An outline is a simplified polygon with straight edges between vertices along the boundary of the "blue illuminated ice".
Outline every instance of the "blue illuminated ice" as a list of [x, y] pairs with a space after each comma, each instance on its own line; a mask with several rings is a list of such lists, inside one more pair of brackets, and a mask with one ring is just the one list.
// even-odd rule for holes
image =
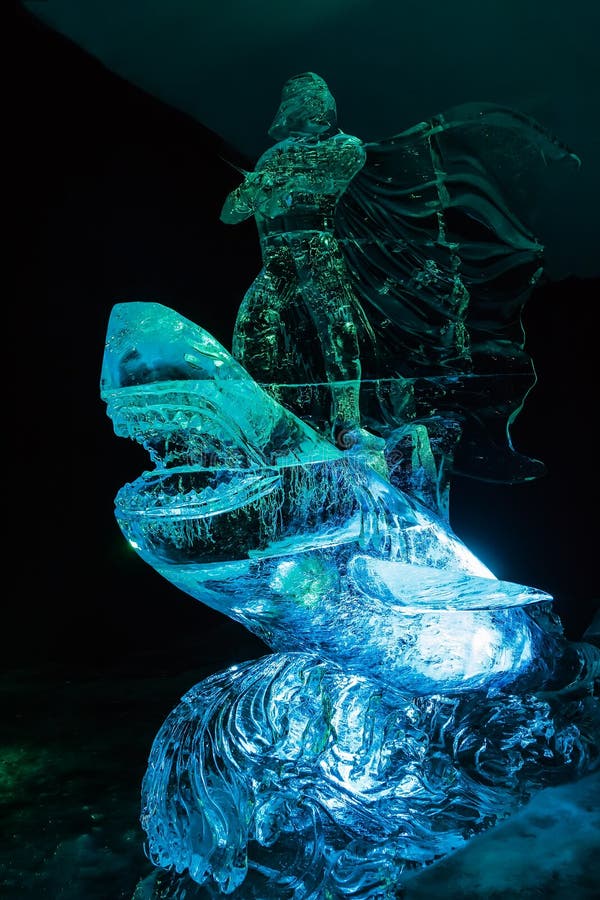
[[[565, 641], [544, 591], [496, 579], [440, 517], [382, 477], [369, 463], [371, 452], [358, 445], [343, 452], [276, 402], [207, 332], [158, 303], [116, 304], [110, 320], [102, 381], [103, 395], [118, 433], [136, 439], [150, 451], [155, 467], [118, 493], [115, 512], [124, 534], [143, 559], [183, 591], [245, 625], [277, 652], [212, 677], [189, 692], [157, 735], [144, 782], [144, 822], [151, 860], [201, 882], [208, 879], [227, 892], [241, 885], [242, 897], [321, 897], [324, 883], [341, 898], [364, 883], [370, 890], [452, 850], [522, 802], [533, 789], [586, 771], [595, 733], [593, 700], [586, 696], [570, 701], [538, 698], [532, 691], [551, 685], [563, 670], [591, 678], [578, 649]], [[154, 350], [163, 341], [168, 367]], [[245, 884], [248, 870], [258, 893]]]
[[158, 866], [188, 873], [195, 882], [212, 884], [220, 892], [255, 898], [396, 897], [404, 874], [462, 847], [469, 837], [490, 827], [526, 800], [536, 788], [579, 777], [585, 769], [598, 724], [598, 712], [590, 698], [568, 703], [529, 694], [413, 697], [392, 690], [381, 691], [370, 679], [348, 673], [315, 655], [283, 653], [230, 668], [192, 688], [168, 716], [154, 742], [144, 783], [142, 824], [148, 836], [151, 859]]
[[158, 302], [118, 302], [111, 311], [102, 371], [102, 395], [117, 434], [142, 444], [154, 467], [118, 491], [115, 514], [124, 535], [142, 559], [182, 591], [244, 625], [273, 652], [215, 675], [191, 689], [168, 717], [154, 741], [144, 782], [142, 819], [150, 859], [174, 880], [155, 896], [180, 900], [190, 885], [254, 900], [331, 900], [396, 897], [405, 873], [441, 858], [524, 803], [539, 788], [577, 778], [596, 766], [600, 755], [600, 720], [596, 690], [600, 669], [598, 647], [566, 640], [548, 593], [497, 578], [453, 532], [447, 497], [454, 473], [517, 483], [539, 475], [542, 464], [516, 453], [508, 431], [536, 377], [523, 343], [520, 311], [540, 273], [541, 248], [504, 199], [506, 168], [494, 169], [496, 144], [503, 162], [522, 144], [545, 159], [573, 156], [526, 117], [489, 105], [460, 107], [378, 144], [366, 144], [337, 130], [334, 100], [320, 77], [306, 72], [288, 81], [270, 133], [276, 142], [225, 201], [221, 218], [230, 224], [255, 216], [264, 265], [239, 307], [231, 353], [202, 327]]
[[[390, 483], [369, 465], [369, 451], [342, 452], [271, 398], [207, 332], [157, 303], [132, 303], [115, 305], [110, 321], [103, 374], [103, 394], [118, 432], [136, 439], [150, 450], [157, 468], [119, 491], [116, 516], [126, 537], [144, 559], [179, 588], [242, 623], [276, 650], [310, 651], [386, 685], [419, 694], [504, 686], [527, 673], [546, 671], [540, 660], [560, 654], [552, 638], [540, 629], [526, 607], [551, 599], [539, 590], [497, 580], [437, 515]], [[167, 345], [166, 364], [152, 355], [160, 340]]]

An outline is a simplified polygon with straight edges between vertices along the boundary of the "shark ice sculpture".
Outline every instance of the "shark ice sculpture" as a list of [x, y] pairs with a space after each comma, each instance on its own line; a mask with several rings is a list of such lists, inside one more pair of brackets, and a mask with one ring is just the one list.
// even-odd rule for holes
[[479, 160], [467, 151], [482, 128], [487, 142], [494, 127], [539, 141], [558, 157], [570, 155], [533, 124], [498, 108], [464, 109], [379, 144], [368, 146], [336, 129], [334, 101], [321, 78], [309, 72], [288, 81], [271, 131], [276, 143], [225, 202], [222, 217], [231, 223], [255, 215], [265, 265], [240, 307], [231, 354], [201, 327], [159, 303], [120, 302], [109, 319], [101, 392], [117, 434], [141, 442], [155, 467], [117, 493], [116, 516], [123, 533], [142, 558], [181, 590], [247, 626], [274, 652], [211, 677], [188, 692], [155, 738], [143, 787], [143, 822], [151, 860], [168, 874], [172, 898], [194, 889], [249, 898], [397, 897], [404, 874], [444, 856], [515, 808], [540, 787], [581, 776], [598, 762], [600, 723], [595, 689], [600, 653], [593, 645], [566, 641], [547, 594], [528, 586], [497, 580], [454, 533], [448, 521], [448, 490], [453, 471], [517, 481], [537, 475], [540, 465], [515, 453], [507, 430], [532, 382], [532, 365], [523, 350], [519, 312], [539, 272], [540, 248], [508, 207]]

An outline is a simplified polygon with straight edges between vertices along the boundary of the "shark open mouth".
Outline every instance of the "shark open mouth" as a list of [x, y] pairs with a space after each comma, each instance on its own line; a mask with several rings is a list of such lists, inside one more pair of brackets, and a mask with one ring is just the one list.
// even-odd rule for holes
[[205, 521], [221, 514], [256, 506], [257, 501], [279, 488], [285, 468], [311, 465], [342, 457], [339, 451], [271, 398], [209, 333], [160, 303], [118, 303], [111, 313], [101, 379], [101, 393], [116, 434], [139, 443], [147, 452], [154, 468], [122, 488], [116, 496], [116, 513], [121, 526], [139, 528], [145, 521], [154, 536], [158, 528], [166, 539], [169, 520], [174, 524], [192, 520]]
[[122, 487], [115, 499], [118, 518], [135, 519], [199, 519], [227, 512], [254, 502], [274, 490], [281, 481], [277, 469], [266, 465], [235, 422], [225, 419], [206, 396], [206, 383], [186, 380], [155, 383], [119, 388], [106, 394], [107, 411], [119, 436], [134, 440], [146, 449], [155, 468]]

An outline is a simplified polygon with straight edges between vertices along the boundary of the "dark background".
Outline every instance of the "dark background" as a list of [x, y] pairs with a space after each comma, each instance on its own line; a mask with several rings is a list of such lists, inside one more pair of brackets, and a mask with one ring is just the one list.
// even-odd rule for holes
[[[11, 623], [3, 656], [8, 667], [58, 666], [67, 671], [107, 666], [127, 658], [147, 658], [149, 666], [169, 668], [177, 660], [192, 666], [209, 633], [214, 661], [249, 658], [262, 652], [262, 645], [222, 617], [173, 588], [133, 554], [113, 518], [113, 498], [119, 487], [149, 465], [142, 449], [115, 436], [98, 393], [105, 332], [112, 304], [125, 300], [156, 300], [198, 322], [228, 347], [239, 300], [261, 266], [253, 221], [232, 228], [219, 223], [221, 203], [240, 177], [220, 156], [247, 167], [252, 165], [197, 122], [135, 88], [18, 8], [14, 61], [17, 118], [10, 138], [16, 151], [14, 170], [6, 172], [10, 187], [16, 186], [16, 297], [6, 297], [9, 367], [6, 388], [16, 400], [17, 428], [5, 431], [9, 463], [4, 472], [11, 497], [8, 529], [17, 540], [4, 561], [14, 580], [3, 601]], [[516, 449], [545, 461], [549, 473], [535, 483], [505, 487], [456, 478], [451, 495], [451, 521], [456, 532], [499, 577], [540, 587], [552, 593], [569, 638], [578, 638], [591, 620], [596, 601], [595, 451], [597, 306], [600, 280], [569, 278], [537, 288], [526, 314], [527, 342], [540, 379], [512, 431]]]

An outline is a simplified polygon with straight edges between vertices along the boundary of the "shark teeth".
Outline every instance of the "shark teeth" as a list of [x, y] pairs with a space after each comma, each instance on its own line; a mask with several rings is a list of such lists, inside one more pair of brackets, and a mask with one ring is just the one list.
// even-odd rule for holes
[[234, 421], [225, 417], [205, 395], [206, 387], [203, 382], [171, 382], [117, 389], [106, 393], [107, 412], [113, 423], [115, 434], [138, 442], [148, 452], [153, 463], [158, 469], [183, 465], [197, 465], [201, 467], [246, 468], [264, 467], [265, 460], [250, 443], [247, 436]]
[[248, 471], [202, 470], [192, 467], [181, 467], [160, 472], [146, 473], [130, 484], [125, 485], [118, 493], [116, 499], [117, 515], [130, 520], [134, 518], [158, 518], [199, 519], [227, 512], [246, 506], [275, 490], [281, 483], [280, 477], [275, 470]]

